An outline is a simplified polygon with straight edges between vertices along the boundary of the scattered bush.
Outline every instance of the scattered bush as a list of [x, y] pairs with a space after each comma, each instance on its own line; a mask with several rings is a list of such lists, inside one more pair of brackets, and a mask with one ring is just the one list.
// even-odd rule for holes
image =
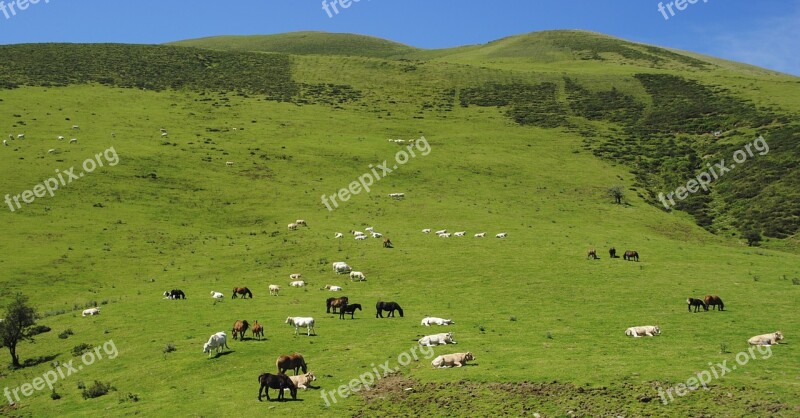
[[85, 343], [81, 343], [73, 348], [72, 351], [73, 356], [77, 357], [82, 355], [87, 352], [91, 351], [94, 347], [90, 345]]
[[70, 335], [74, 335], [73, 331], [72, 331], [70, 327], [59, 334], [58, 337], [61, 339], [67, 339]]
[[127, 396], [123, 397], [120, 398], [119, 403], [132, 402], [138, 402], [139, 398], [137, 394], [132, 393], [128, 393]]
[[173, 352], [177, 350], [174, 344], [171, 343], [167, 343], [163, 350], [164, 353], [168, 353]]
[[57, 400], [61, 399], [61, 395], [56, 392], [54, 388], [53, 388], [50, 396], [52, 400]]
[[109, 383], [104, 383], [99, 381], [95, 381], [93, 386], [89, 388], [84, 388], [82, 394], [84, 400], [86, 399], [99, 397], [105, 395], [112, 390], [117, 390]]

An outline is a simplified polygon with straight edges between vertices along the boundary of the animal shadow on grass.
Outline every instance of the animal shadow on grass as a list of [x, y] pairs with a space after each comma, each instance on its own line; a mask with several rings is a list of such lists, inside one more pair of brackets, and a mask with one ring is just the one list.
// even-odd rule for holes
[[44, 363], [50, 362], [54, 360], [59, 356], [56, 355], [49, 355], [45, 356], [41, 356], [36, 358], [26, 359], [23, 363], [23, 367], [32, 367]]
[[213, 358], [215, 359], [220, 357], [229, 355], [236, 352], [234, 350], [224, 351], [226, 352], [217, 353]]

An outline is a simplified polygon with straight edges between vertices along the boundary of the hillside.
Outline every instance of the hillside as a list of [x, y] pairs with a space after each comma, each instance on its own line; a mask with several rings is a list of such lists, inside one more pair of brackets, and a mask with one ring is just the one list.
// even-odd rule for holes
[[[73, 348], [113, 341], [119, 352], [56, 382], [57, 401], [48, 387], [0, 409], [0, 416], [145, 416], [271, 413], [319, 416], [523, 416], [619, 416], [795, 416], [800, 410], [798, 349], [800, 276], [797, 234], [797, 78], [569, 30], [526, 35], [452, 50], [392, 52], [391, 42], [374, 41], [375, 56], [326, 53], [324, 33], [310, 43], [252, 47], [150, 45], [17, 45], [0, 47], [0, 125], [14, 137], [0, 152], [4, 194], [17, 195], [94, 157], [107, 163], [47, 195], [0, 214], [3, 306], [17, 290], [27, 294], [51, 330], [18, 347], [26, 368], [9, 370], [7, 349], [0, 349], [0, 380], [11, 390], [74, 359]], [[656, 196], [683, 184], [709, 162], [729, 157], [761, 134], [771, 149], [715, 182], [710, 192], [690, 197], [675, 211], [666, 212]], [[318, 380], [294, 402], [257, 402], [257, 375], [274, 371], [277, 355], [301, 351]], [[751, 336], [781, 329], [787, 340], [699, 390], [663, 404], [658, 394], [719, 363], [733, 364]], [[472, 351], [477, 360], [460, 369], [433, 369], [415, 340], [435, 332], [452, 332], [458, 344], [434, 347], [433, 354]], [[227, 341], [231, 349], [210, 358], [201, 350], [210, 335], [242, 319], [266, 325], [266, 340]], [[333, 402], [323, 396], [387, 362], [399, 372], [378, 378], [372, 388]], [[384, 162], [398, 167], [329, 211], [323, 201]], [[333, 294], [364, 305], [351, 321], [325, 311], [325, 300]], [[686, 298], [720, 294], [726, 310], [687, 313]], [[296, 335], [285, 321], [288, 316], [315, 316], [317, 336]], [[394, 249], [383, 248], [381, 239], [356, 240], [347, 232], [371, 226], [393, 241]], [[345, 261], [368, 276], [356, 283], [331, 271], [333, 261]], [[627, 326], [657, 324], [663, 333], [655, 338], [625, 338]], [[404, 317], [375, 319], [376, 301], [400, 302]], [[81, 387], [99, 380], [117, 389], [99, 398], [83, 399]], [[739, 232], [754, 227], [766, 236], [761, 248], [747, 246]], [[608, 258], [608, 247], [639, 252], [640, 262]], [[428, 315], [454, 319], [450, 327], [423, 327], [419, 320]], [[249, 286], [254, 299], [230, 299], [232, 287]], [[466, 237], [438, 238], [421, 230], [466, 231]], [[163, 300], [163, 291], [180, 288], [189, 296], [185, 301]], [[309, 287], [288, 287], [292, 273], [302, 273]], [[607, 189], [623, 185], [623, 204], [615, 204]], [[81, 317], [82, 309], [100, 305], [101, 315]], [[400, 150], [417, 152], [403, 164], [396, 159]], [[307, 219], [308, 227], [286, 229], [295, 219]], [[280, 296], [269, 296], [269, 284], [282, 285]], [[419, 358], [399, 364], [413, 346]], [[345, 288], [338, 294], [319, 289], [328, 284]], [[586, 259], [588, 248], [597, 248], [600, 260]], [[224, 292], [224, 300], [212, 300], [210, 291]], [[112, 146], [118, 165], [107, 159]]]

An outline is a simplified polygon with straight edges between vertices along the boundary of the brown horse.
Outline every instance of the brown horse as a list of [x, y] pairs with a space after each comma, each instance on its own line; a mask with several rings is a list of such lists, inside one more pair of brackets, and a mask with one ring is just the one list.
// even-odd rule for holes
[[326, 300], [326, 312], [330, 314], [332, 309], [334, 311], [331, 313], [336, 313], [336, 309], [344, 306], [348, 304], [349, 299], [345, 296], [346, 297], [331, 297]]
[[299, 369], [302, 369], [303, 374], [307, 372], [307, 366], [302, 355], [296, 352], [290, 355], [283, 355], [277, 358], [276, 362], [276, 366], [279, 373], [284, 373], [288, 370], [294, 370], [295, 375], [299, 374]]
[[706, 311], [708, 311], [708, 307], [702, 299], [688, 298], [687, 301], [688, 307], [688, 311], [692, 313], [692, 307], [695, 307], [694, 312], [698, 312], [699, 308], [701, 307]]
[[232, 333], [234, 341], [239, 334], [239, 341], [243, 341], [246, 332], [249, 327], [249, 323], [245, 320], [236, 320], [233, 326]]
[[256, 321], [255, 320], [252, 326], [252, 330], [253, 336], [258, 338], [260, 340], [264, 335], [264, 330], [263, 332], [264, 327]]
[[289, 389], [293, 400], [296, 399], [297, 392], [297, 388], [288, 376], [280, 373], [276, 375], [273, 375], [269, 373], [263, 373], [258, 378], [260, 385], [258, 398], [260, 402], [262, 398], [262, 391], [266, 393], [267, 399], [270, 400], [269, 393], [270, 388], [278, 390], [278, 401], [285, 400], [284, 393], [284, 389]]
[[240, 287], [235, 287], [232, 292], [232, 299], [238, 298], [237, 297], [237, 295], [242, 295], [243, 300], [244, 299], [249, 296], [252, 299], [253, 296], [251, 291], [246, 287], [238, 288]]
[[596, 260], [600, 258], [597, 255], [596, 249], [593, 248], [588, 251], [587, 258], [595, 259]]
[[624, 252], [623, 259], [629, 261], [634, 261], [638, 262], [639, 260], [639, 255], [637, 251], [629, 251], [631, 250]]
[[720, 311], [724, 310], [724, 304], [720, 297], [715, 295], [709, 295], [705, 296], [704, 300], [706, 307], [707, 311], [709, 306], [713, 306], [712, 310], [717, 308], [716, 307], [718, 306]]
[[383, 241], [383, 247], [386, 248], [393, 248], [393, 245], [390, 239], [389, 238], [385, 238]]

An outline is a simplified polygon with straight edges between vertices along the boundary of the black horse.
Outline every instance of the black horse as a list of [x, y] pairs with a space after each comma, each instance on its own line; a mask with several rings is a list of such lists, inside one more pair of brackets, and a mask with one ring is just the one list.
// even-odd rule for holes
[[385, 302], [379, 301], [376, 305], [376, 311], [377, 309], [376, 318], [383, 318], [382, 311], [389, 311], [388, 317], [393, 317], [396, 309], [399, 313], [401, 318], [404, 315], [403, 310], [396, 302]]
[[617, 258], [616, 254], [616, 250], [615, 247], [611, 247], [610, 249], [609, 247], [609, 254], [610, 258]]
[[186, 299], [186, 295], [185, 294], [182, 290], [178, 289], [174, 289], [170, 291], [165, 291], [163, 295], [167, 298], [170, 299]]
[[292, 399], [296, 399], [297, 393], [297, 388], [288, 376], [282, 373], [274, 375], [269, 373], [263, 373], [258, 378], [260, 385], [258, 400], [262, 401], [262, 391], [264, 391], [268, 400], [271, 400], [269, 394], [269, 389], [278, 389], [278, 401], [285, 400], [283, 389], [290, 389]]
[[354, 319], [354, 312], [357, 310], [362, 310], [362, 308], [361, 304], [347, 304], [340, 308], [340, 319], [344, 319], [344, 315], [346, 314], [350, 314], [351, 315], [351, 319]]
[[692, 313], [692, 307], [695, 307], [694, 312], [698, 312], [699, 308], [701, 307], [706, 311], [708, 311], [708, 307], [702, 299], [688, 298], [687, 301], [688, 307], [688, 311]]

